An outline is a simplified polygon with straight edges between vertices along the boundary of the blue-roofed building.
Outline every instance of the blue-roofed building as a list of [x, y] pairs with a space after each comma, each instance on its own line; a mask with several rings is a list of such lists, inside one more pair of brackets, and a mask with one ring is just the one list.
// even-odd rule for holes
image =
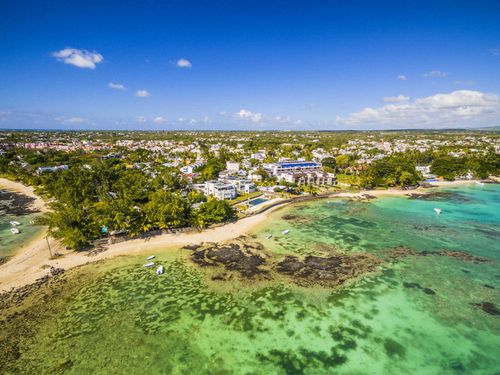
[[284, 161], [282, 162], [272, 163], [265, 166], [266, 169], [271, 172], [275, 176], [281, 173], [287, 172], [292, 173], [302, 172], [317, 171], [321, 170], [322, 164], [318, 162], [310, 161]]

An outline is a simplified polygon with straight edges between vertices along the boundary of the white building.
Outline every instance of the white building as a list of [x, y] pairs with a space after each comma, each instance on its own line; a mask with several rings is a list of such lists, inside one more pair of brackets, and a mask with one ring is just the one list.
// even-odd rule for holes
[[415, 167], [416, 171], [420, 172], [423, 176], [425, 178], [431, 177], [432, 176], [431, 171], [431, 166], [429, 165], [425, 165], [427, 166], [417, 166]]
[[246, 194], [252, 193], [256, 191], [256, 187], [254, 183], [251, 181], [247, 179], [231, 178], [233, 179], [228, 179], [223, 182], [225, 182], [230, 184], [234, 186], [239, 193]]
[[317, 162], [309, 161], [284, 161], [282, 162], [265, 164], [264, 168], [269, 171], [275, 176], [281, 173], [287, 172], [290, 173], [306, 172], [315, 171], [320, 171], [322, 164]]
[[236, 187], [232, 184], [219, 181], [206, 181], [204, 187], [204, 194], [207, 196], [212, 196], [220, 200], [225, 200], [232, 199], [236, 198], [237, 193], [236, 191]]
[[180, 168], [181, 173], [186, 174], [193, 174], [195, 170], [203, 165], [201, 162], [197, 162], [192, 164], [191, 164]]
[[240, 164], [236, 162], [228, 162], [230, 161], [226, 162], [226, 170], [229, 172], [233, 173], [237, 173], [240, 169]]

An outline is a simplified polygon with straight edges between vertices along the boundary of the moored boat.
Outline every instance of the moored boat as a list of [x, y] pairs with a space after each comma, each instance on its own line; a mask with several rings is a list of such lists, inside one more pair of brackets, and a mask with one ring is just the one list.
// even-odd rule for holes
[[145, 267], [149, 268], [154, 266], [156, 264], [153, 262], [149, 262], [151, 263], [144, 264], [144, 268]]
[[148, 256], [147, 259], [148, 260], [154, 259], [155, 257], [155, 255], [150, 255], [152, 256]]
[[18, 229], [14, 227], [10, 229], [11, 233], [15, 234], [19, 234], [20, 233], [19, 229]]
[[438, 215], [441, 214], [442, 210], [443, 209], [438, 208], [434, 208], [434, 210]]
[[156, 274], [159, 275], [160, 275], [164, 273], [164, 269], [163, 265], [160, 265], [156, 270]]
[[287, 228], [286, 230], [282, 231], [282, 234], [286, 235], [287, 234], [290, 232]]
[[17, 221], [10, 221], [10, 224], [13, 226], [17, 226], [21, 225], [21, 223]]

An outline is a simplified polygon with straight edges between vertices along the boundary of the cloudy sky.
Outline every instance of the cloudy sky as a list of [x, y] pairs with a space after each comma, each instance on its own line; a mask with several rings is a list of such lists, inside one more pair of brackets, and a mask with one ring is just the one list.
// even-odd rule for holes
[[372, 1], [276, 1], [113, 1], [54, 1], [2, 0], [0, 4], [0, 128], [129, 129], [226, 129], [240, 130], [291, 129], [378, 129], [500, 126], [500, 1]]

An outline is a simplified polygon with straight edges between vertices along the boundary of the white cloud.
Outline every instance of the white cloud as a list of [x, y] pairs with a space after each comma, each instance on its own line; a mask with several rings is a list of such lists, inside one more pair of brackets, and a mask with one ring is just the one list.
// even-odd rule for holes
[[138, 90], [135, 92], [135, 96], [140, 97], [149, 97], [150, 95], [150, 93], [146, 90]]
[[407, 79], [406, 75], [401, 74], [397, 76], [398, 79], [403, 81], [407, 80]]
[[192, 67], [192, 63], [188, 60], [184, 58], [181, 58], [176, 62], [176, 66], [180, 68], [190, 68]]
[[65, 48], [65, 49], [52, 53], [52, 56], [56, 58], [59, 61], [81, 68], [96, 69], [96, 64], [101, 63], [104, 59], [102, 55], [94, 51], [83, 50], [71, 48]]
[[140, 123], [144, 123], [148, 121], [147, 120], [144, 116], [137, 116], [136, 119], [136, 121]]
[[407, 96], [405, 96], [401, 94], [400, 95], [393, 97], [385, 97], [383, 98], [384, 102], [394, 102], [399, 103], [408, 101], [410, 98]]
[[449, 73], [438, 70], [434, 70], [425, 73], [422, 75], [426, 78], [443, 78], [449, 75]]
[[158, 124], [162, 124], [168, 121], [167, 120], [167, 119], [161, 116], [158, 116], [153, 119], [154, 124], [155, 123]]
[[496, 125], [500, 120], [500, 99], [498, 95], [469, 90], [459, 90], [449, 93], [442, 93], [427, 97], [415, 99], [412, 103], [406, 102], [386, 105], [378, 108], [366, 108], [359, 112], [352, 113], [345, 117], [337, 117], [337, 123], [341, 125], [370, 128], [377, 127], [399, 128], [420, 127], [464, 127], [480, 125]]
[[208, 124], [212, 123], [211, 119], [207, 116], [205, 116], [202, 121], [203, 123]]
[[177, 119], [177, 123], [178, 122], [182, 123], [186, 121], [187, 120], [182, 117], [180, 117]]
[[264, 119], [262, 113], [253, 112], [245, 109], [241, 109], [240, 111], [234, 114], [234, 115], [237, 119], [248, 120], [252, 121], [253, 122], [260, 122]]
[[500, 48], [493, 48], [489, 49], [489, 52], [495, 56], [500, 56]]
[[110, 82], [108, 85], [108, 87], [113, 89], [120, 90], [125, 90], [126, 88], [123, 84]]

